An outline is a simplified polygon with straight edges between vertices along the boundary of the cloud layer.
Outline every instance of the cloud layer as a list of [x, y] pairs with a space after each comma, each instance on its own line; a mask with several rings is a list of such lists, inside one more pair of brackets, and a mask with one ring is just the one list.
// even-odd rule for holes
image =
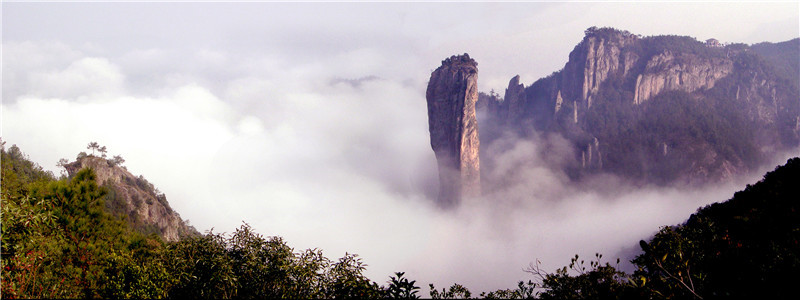
[[[662, 226], [682, 221], [699, 206], [729, 198], [742, 182], [693, 191], [664, 188], [635, 189], [613, 178], [599, 178], [591, 184], [574, 187], [559, 170], [570, 150], [557, 136], [499, 140], [486, 148], [502, 154], [485, 164], [490, 193], [446, 212], [432, 204], [437, 192], [436, 162], [429, 143], [424, 95], [428, 76], [444, 57], [467, 51], [479, 61], [481, 90], [502, 90], [511, 76], [520, 73], [527, 84], [560, 68], [589, 25], [614, 26], [644, 34], [671, 33], [749, 42], [753, 33], [740, 30], [713, 31], [706, 23], [728, 19], [713, 12], [720, 6], [685, 4], [709, 13], [687, 26], [678, 11], [655, 4], [647, 6], [551, 3], [493, 5], [488, 3], [458, 4], [245, 4], [109, 3], [93, 5], [83, 3], [26, 5], [8, 2], [4, 4], [2, 140], [18, 145], [34, 160], [55, 172], [58, 158], [72, 158], [92, 140], [108, 147], [110, 155], [122, 154], [131, 172], [144, 175], [168, 196], [171, 206], [200, 230], [231, 231], [245, 220], [262, 234], [283, 236], [296, 249], [319, 247], [331, 258], [354, 252], [364, 257], [370, 278], [381, 283], [396, 271], [404, 271], [424, 286], [430, 282], [442, 287], [458, 282], [476, 291], [511, 287], [528, 276], [521, 270], [537, 258], [550, 270], [566, 264], [575, 253], [590, 257], [598, 251], [613, 259]], [[775, 12], [777, 5], [749, 9], [721, 9], [753, 23], [755, 28], [781, 28], [764, 33], [775, 42], [797, 36], [797, 17]], [[642, 22], [636, 17], [653, 10], [670, 22]], [[764, 9], [774, 13], [768, 20], [759, 12]], [[35, 22], [46, 22], [52, 26], [28, 26]]]

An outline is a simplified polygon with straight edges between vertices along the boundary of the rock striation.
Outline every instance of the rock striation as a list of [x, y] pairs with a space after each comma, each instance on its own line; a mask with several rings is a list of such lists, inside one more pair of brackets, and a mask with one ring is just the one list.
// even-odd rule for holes
[[681, 54], [677, 57], [672, 52], [665, 52], [652, 58], [647, 63], [644, 72], [637, 77], [634, 98], [634, 104], [640, 104], [663, 91], [678, 90], [693, 92], [700, 89], [707, 90], [713, 88], [716, 81], [729, 75], [733, 70], [733, 60], [721, 58], [704, 58], [691, 54]]
[[136, 177], [125, 169], [115, 165], [110, 161], [103, 158], [89, 155], [64, 166], [70, 177], [82, 169], [89, 168], [94, 170], [98, 185], [103, 186], [109, 190], [104, 200], [107, 210], [114, 214], [121, 215], [136, 229], [146, 234], [153, 233], [160, 235], [165, 241], [178, 241], [181, 236], [197, 234], [196, 230], [181, 219], [180, 215], [170, 207], [165, 195], [157, 191], [154, 186], [145, 180], [142, 176]]
[[463, 198], [479, 196], [481, 192], [478, 126], [476, 115], [476, 103], [478, 99], [477, 79], [478, 75], [477, 63], [466, 54], [446, 58], [440, 66], [432, 73], [427, 88], [426, 94], [431, 145], [437, 160], [439, 175], [439, 192], [438, 201], [440, 205], [447, 207], [457, 205]]
[[[487, 149], [502, 149], [488, 144], [509, 133], [523, 138], [553, 135], [562, 136], [573, 148], [558, 157], [572, 155], [575, 159], [564, 164], [565, 172], [574, 179], [588, 173], [610, 173], [644, 183], [665, 183], [676, 182], [701, 183], [718, 181], [751, 171], [764, 159], [782, 151], [797, 149], [800, 145], [800, 66], [797, 62], [800, 50], [800, 39], [779, 43], [763, 43], [754, 45], [734, 44], [710, 46], [691, 37], [670, 35], [644, 37], [622, 30], [592, 27], [586, 30], [584, 38], [570, 53], [564, 68], [532, 83], [523, 85], [518, 76], [512, 77], [503, 98], [483, 97], [489, 102], [481, 105], [481, 139]], [[496, 153], [482, 151], [488, 168]]]
[[504, 101], [506, 102], [508, 114], [507, 119], [508, 122], [514, 122], [520, 119], [523, 110], [522, 106], [522, 102], [524, 97], [524, 85], [520, 83], [520, 77], [521, 76], [517, 75], [510, 80], [508, 87], [505, 91]]
[[569, 56], [569, 60], [561, 74], [565, 96], [576, 101], [578, 109], [583, 111], [591, 107], [603, 83], [618, 74], [627, 74], [635, 65], [639, 58], [637, 54], [622, 50], [637, 41], [637, 37], [629, 33], [590, 28], [584, 40], [576, 46]]

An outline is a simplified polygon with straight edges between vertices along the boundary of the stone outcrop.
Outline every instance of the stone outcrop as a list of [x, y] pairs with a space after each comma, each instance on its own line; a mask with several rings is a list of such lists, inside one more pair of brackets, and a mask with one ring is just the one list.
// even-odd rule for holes
[[[571, 143], [575, 160], [565, 164], [565, 169], [574, 179], [588, 172], [608, 172], [646, 182], [664, 182], [686, 178], [686, 182], [709, 182], [747, 172], [755, 166], [761, 158], [800, 145], [800, 91], [797, 86], [800, 67], [796, 64], [800, 39], [774, 44], [709, 46], [691, 37], [669, 35], [644, 37], [614, 28], [592, 28], [586, 30], [586, 36], [570, 53], [565, 68], [524, 86], [517, 75], [511, 79], [504, 98], [484, 104], [480, 128], [488, 128], [481, 137], [488, 151], [496, 151], [488, 143], [502, 136], [519, 136], [523, 138], [553, 134], [559, 135]], [[680, 129], [682, 124], [711, 124], [715, 124], [703, 134], [688, 130]], [[664, 139], [663, 144], [651, 142], [648, 135]], [[495, 153], [483, 151], [489, 165]], [[673, 124], [661, 127], [653, 121]]]
[[638, 37], [625, 32], [590, 29], [584, 39], [570, 54], [569, 60], [562, 75], [563, 88], [567, 97], [577, 102], [582, 109], [590, 108], [602, 84], [612, 76], [618, 74], [626, 75], [640, 58], [635, 53], [623, 52], [624, 47], [636, 41]]
[[733, 72], [733, 63], [730, 59], [716, 58], [701, 58], [691, 54], [675, 54], [667, 52], [655, 56], [648, 61], [644, 72], [637, 77], [634, 98], [634, 104], [640, 104], [663, 91], [678, 90], [692, 92], [702, 89], [706, 90], [713, 88], [716, 82]]
[[560, 110], [563, 104], [563, 98], [562, 98], [560, 90], [559, 90], [555, 101], [554, 115], [558, 113]]
[[80, 169], [89, 168], [94, 170], [98, 185], [104, 186], [109, 189], [105, 200], [107, 208], [120, 211], [112, 211], [112, 213], [123, 213], [134, 228], [141, 229], [156, 228], [159, 235], [167, 241], [176, 241], [183, 235], [197, 234], [196, 230], [184, 222], [178, 213], [172, 210], [163, 194], [159, 193], [154, 187], [141, 176], [137, 177], [132, 174], [122, 167], [116, 166], [110, 161], [103, 158], [89, 155], [64, 166], [70, 177], [77, 173]]
[[426, 94], [431, 145], [437, 159], [439, 174], [439, 203], [444, 206], [452, 206], [458, 204], [462, 198], [479, 196], [481, 187], [480, 176], [478, 127], [475, 108], [478, 97], [477, 80], [478, 73], [477, 63], [466, 54], [458, 56], [453, 56], [443, 61], [441, 66], [436, 69], [431, 75]]
[[600, 145], [599, 140], [595, 137], [588, 143], [585, 146], [581, 152], [581, 167], [585, 169], [601, 169], [603, 164], [602, 159], [602, 154], [600, 150]]
[[524, 85], [519, 83], [521, 76], [517, 75], [510, 80], [508, 87], [505, 91], [504, 101], [505, 101], [507, 108], [507, 122], [514, 122], [520, 119], [523, 109], [522, 105], [524, 100]]

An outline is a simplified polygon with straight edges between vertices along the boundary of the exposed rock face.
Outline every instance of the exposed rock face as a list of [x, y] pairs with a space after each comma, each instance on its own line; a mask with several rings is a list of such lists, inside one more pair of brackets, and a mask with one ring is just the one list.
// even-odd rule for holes
[[[742, 44], [710, 47], [692, 37], [672, 36], [643, 37], [611, 28], [587, 29], [585, 38], [573, 49], [563, 69], [525, 86], [516, 76], [510, 80], [504, 99], [482, 106], [489, 108], [481, 128], [491, 127], [480, 137], [485, 144], [508, 131], [522, 136], [558, 134], [572, 144], [575, 160], [564, 167], [573, 179], [588, 173], [606, 172], [648, 183], [667, 183], [677, 181], [700, 183], [722, 180], [752, 170], [762, 161], [774, 153], [800, 147], [800, 65], [798, 61], [800, 39], [775, 44], [765, 43], [749, 46]], [[487, 158], [497, 154], [483, 151]]]
[[522, 103], [524, 100], [524, 85], [519, 83], [520, 79], [520, 75], [517, 75], [510, 80], [507, 90], [506, 89], [504, 98], [506, 102], [508, 114], [507, 119], [508, 122], [514, 122], [517, 120], [519, 120], [522, 114]]
[[691, 92], [701, 89], [707, 90], [714, 87], [715, 82], [728, 75], [733, 71], [733, 63], [730, 59], [714, 58], [701, 58], [691, 54], [679, 54], [678, 58], [669, 51], [655, 56], [648, 61], [644, 72], [637, 77], [634, 98], [634, 104], [640, 104], [663, 91], [676, 90]]
[[163, 194], [157, 193], [153, 186], [142, 177], [136, 177], [126, 170], [113, 164], [104, 158], [92, 156], [87, 156], [65, 166], [71, 177], [83, 168], [92, 168], [96, 174], [97, 184], [109, 188], [109, 194], [105, 197], [106, 207], [112, 206], [112, 209], [121, 210], [127, 217], [127, 221], [132, 223], [133, 227], [138, 229], [155, 227], [159, 235], [167, 241], [177, 241], [182, 235], [198, 233], [195, 229], [184, 222], [178, 213], [172, 210]]
[[480, 195], [480, 179], [478, 127], [475, 108], [478, 97], [477, 82], [477, 63], [466, 54], [459, 56], [453, 56], [443, 61], [441, 66], [432, 73], [426, 92], [431, 143], [437, 159], [440, 183], [439, 203], [444, 206], [451, 206], [457, 204], [463, 197], [475, 197]]
[[600, 144], [598, 139], [595, 137], [588, 143], [586, 143], [584, 150], [581, 151], [581, 167], [585, 169], [602, 169], [602, 154], [600, 151]]
[[638, 55], [628, 52], [623, 53], [623, 47], [636, 41], [636, 36], [620, 32], [611, 32], [604, 35], [587, 34], [586, 38], [570, 53], [570, 58], [565, 68], [566, 72], [562, 72], [562, 79], [567, 97], [576, 101], [581, 109], [590, 108], [596, 95], [604, 82], [612, 76], [618, 74], [626, 74], [634, 66], [638, 59]]

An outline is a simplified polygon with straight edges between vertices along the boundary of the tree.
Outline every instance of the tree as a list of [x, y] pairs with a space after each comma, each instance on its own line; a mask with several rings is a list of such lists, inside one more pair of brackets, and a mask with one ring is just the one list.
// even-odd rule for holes
[[[549, 273], [541, 269], [538, 263], [532, 264], [525, 271], [538, 277], [544, 290], [540, 295], [540, 299], [633, 299], [646, 298], [637, 287], [628, 284], [628, 275], [607, 263], [604, 265], [600, 263], [602, 254], [595, 254], [595, 260], [589, 262], [589, 267], [585, 267], [585, 261], [580, 259], [578, 255], [572, 258], [569, 265], [557, 270], [553, 273]], [[578, 274], [574, 276], [569, 273]]]
[[125, 161], [126, 160], [122, 158], [121, 155], [117, 155], [113, 157], [110, 162], [115, 166], [119, 166], [122, 167], [122, 165]]
[[460, 284], [454, 283], [450, 288], [446, 290], [443, 288], [441, 292], [437, 290], [433, 284], [429, 284], [430, 290], [430, 297], [433, 299], [467, 299], [471, 297], [471, 292], [467, 288]]
[[206, 235], [181, 240], [176, 243], [167, 246], [167, 269], [171, 271], [171, 278], [175, 279], [176, 283], [169, 291], [170, 298], [231, 298], [235, 296], [237, 281], [231, 259], [226, 248], [226, 239], [221, 235], [210, 232]]
[[[111, 252], [125, 248], [125, 229], [123, 224], [103, 211], [103, 201], [104, 189], [97, 185], [95, 175], [91, 169], [82, 169], [73, 178], [56, 181], [51, 177], [43, 182], [31, 177], [14, 176], [24, 180], [11, 185], [15, 180], [7, 176], [18, 172], [6, 172], [5, 165], [2, 197], [3, 249], [2, 261], [3, 269], [2, 292], [4, 298], [98, 298], [105, 285], [105, 264]], [[3, 163], [9, 162], [14, 163], [14, 159], [4, 159]], [[37, 172], [28, 165], [30, 171]]]
[[106, 158], [107, 150], [106, 146], [103, 146], [98, 149], [98, 150], [101, 154], [101, 157]]
[[377, 298], [381, 296], [382, 292], [381, 288], [375, 283], [369, 280], [363, 273], [367, 265], [359, 258], [357, 254], [351, 254], [345, 253], [344, 257], [340, 258], [338, 262], [334, 263], [328, 273], [329, 283], [328, 292], [326, 297], [331, 298]]
[[536, 289], [539, 285], [531, 280], [527, 281], [529, 282], [519, 281], [517, 289], [509, 289], [497, 290], [489, 293], [483, 292], [480, 295], [480, 297], [488, 299], [535, 299], [537, 294]]
[[388, 286], [387, 291], [387, 296], [390, 298], [416, 299], [420, 297], [417, 295], [417, 293], [420, 288], [415, 285], [416, 280], [409, 281], [407, 278], [403, 278], [404, 272], [397, 272], [394, 274], [398, 277], [390, 276], [389, 288]]
[[94, 156], [94, 152], [97, 150], [99, 150], [100, 146], [97, 142], [91, 142], [87, 145], [87, 149], [91, 150], [92, 152], [92, 156]]
[[640, 241], [640, 246], [644, 252], [633, 261], [640, 267], [634, 275], [634, 280], [640, 280], [645, 287], [662, 296], [670, 298], [691, 298], [704, 299], [699, 295], [703, 280], [706, 276], [696, 267], [700, 256], [700, 245], [687, 238], [682, 228], [674, 228], [666, 225], [654, 237], [649, 244], [644, 241]]
[[[347, 254], [335, 263], [323, 256], [321, 250], [311, 249], [296, 254], [280, 237], [264, 237], [254, 232], [246, 223], [229, 237], [211, 232], [205, 235], [182, 236], [181, 241], [166, 243], [156, 234], [145, 235], [138, 232], [117, 215], [108, 214], [104, 201], [114, 201], [114, 189], [98, 186], [93, 169], [82, 169], [72, 177], [59, 180], [28, 159], [15, 145], [7, 151], [1, 147], [0, 217], [2, 221], [0, 298], [297, 298], [377, 298], [386, 296], [385, 290], [362, 274], [367, 267], [356, 254]], [[414, 281], [396, 277], [396, 284], [405, 295], [415, 295]], [[152, 185], [141, 177], [135, 183], [153, 190]], [[118, 156], [108, 162], [122, 163], [122, 158]], [[59, 165], [67, 165], [67, 159], [60, 159]], [[99, 150], [98, 144], [88, 148]]]
[[733, 198], [725, 202], [712, 204], [700, 209], [681, 225], [662, 228], [649, 242], [640, 242], [643, 252], [633, 262], [640, 268], [634, 274], [634, 281], [645, 281], [643, 286], [661, 297], [684, 298], [709, 298], [732, 297], [781, 299], [794, 299], [800, 297], [800, 292], [793, 286], [800, 278], [800, 188], [796, 181], [800, 176], [800, 158], [792, 158], [787, 163], [766, 174], [762, 180], [734, 194]]
[[65, 167], [68, 163], [69, 165], [69, 160], [65, 158], [61, 158], [57, 163], [57, 166], [60, 167]]
[[57, 166], [65, 169], [61, 171], [62, 176], [66, 176], [66, 167], [69, 163], [69, 160], [65, 158], [62, 158], [57, 162]]
[[227, 241], [228, 255], [232, 264], [237, 267], [233, 269], [237, 287], [237, 297], [246, 298], [304, 298], [308, 295], [292, 295], [293, 282], [291, 276], [295, 257], [292, 250], [279, 236], [266, 239], [259, 234], [255, 233], [249, 225], [245, 223], [233, 233]]

